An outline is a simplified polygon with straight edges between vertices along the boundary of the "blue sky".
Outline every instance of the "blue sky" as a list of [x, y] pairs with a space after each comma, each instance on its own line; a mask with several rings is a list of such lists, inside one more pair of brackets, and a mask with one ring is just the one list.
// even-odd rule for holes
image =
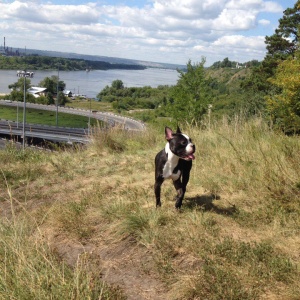
[[283, 11], [289, 7], [294, 7], [296, 1], [288, 0], [143, 0], [103, 0], [93, 1], [71, 0], [0, 0], [1, 17], [0, 22], [0, 46], [3, 46], [3, 37], [6, 37], [6, 45], [19, 48], [27, 48], [126, 58], [139, 60], [180, 64], [185, 64], [190, 60], [197, 63], [205, 56], [208, 65], [227, 57], [231, 60], [242, 62], [248, 61], [253, 59], [262, 60], [266, 52], [264, 40], [265, 36], [273, 34], [278, 25], [278, 19], [283, 16]]

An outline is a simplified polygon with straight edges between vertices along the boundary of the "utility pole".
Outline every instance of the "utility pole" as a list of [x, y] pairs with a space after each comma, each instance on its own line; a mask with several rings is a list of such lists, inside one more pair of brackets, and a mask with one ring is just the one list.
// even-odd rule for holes
[[[23, 139], [22, 144], [23, 150], [25, 149], [26, 139], [25, 129], [26, 121], [26, 75], [25, 77], [26, 73], [26, 69], [25, 67], [24, 74], [24, 94], [23, 111], [23, 130], [22, 135], [23, 133]], [[25, 58], [26, 56], [26, 45], [25, 47]]]
[[59, 93], [59, 66], [58, 64], [58, 68], [57, 83], [57, 90], [56, 105], [56, 127], [58, 127], [58, 109]]
[[90, 133], [91, 119], [91, 97], [89, 100], [90, 104], [89, 102], [90, 106], [89, 112], [88, 127], [88, 136], [89, 136], [91, 132]]
[[17, 128], [19, 128], [19, 101], [17, 101]]

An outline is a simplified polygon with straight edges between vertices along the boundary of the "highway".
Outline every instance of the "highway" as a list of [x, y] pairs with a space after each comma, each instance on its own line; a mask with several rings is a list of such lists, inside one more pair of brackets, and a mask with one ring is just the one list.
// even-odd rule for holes
[[[101, 120], [108, 123], [112, 125], [117, 124], [121, 125], [124, 129], [129, 130], [136, 130], [141, 131], [145, 129], [145, 127], [143, 123], [139, 121], [130, 118], [117, 115], [112, 113], [104, 112], [92, 112], [88, 110], [79, 109], [64, 107], [57, 107], [54, 105], [44, 105], [40, 104], [26, 103], [26, 107], [29, 108], [45, 110], [54, 111], [58, 110], [58, 112], [80, 115], [88, 117], [90, 116], [95, 119]], [[12, 106], [17, 107], [15, 106], [23, 107], [23, 102], [12, 101], [10, 102], [7, 100], [0, 100], [0, 105]], [[1, 120], [1, 115], [0, 118]]]
[[[41, 140], [46, 140], [56, 142], [66, 142], [70, 144], [77, 143], [85, 144], [89, 142], [89, 139], [87, 130], [78, 128], [67, 128], [51, 126], [47, 126], [31, 124], [26, 124], [25, 129], [25, 135], [27, 139], [33, 138]], [[15, 137], [17, 136], [22, 137], [23, 133], [23, 124], [4, 120], [0, 120], [0, 134], [11, 137]]]
[[[30, 124], [26, 124], [25, 129], [25, 135], [27, 139], [32, 138], [40, 140], [45, 140], [55, 142], [64, 142], [69, 144], [78, 143], [85, 144], [89, 142], [88, 129], [74, 128], [61, 127]], [[141, 131], [145, 129], [144, 124], [131, 118], [124, 117], [110, 113], [102, 112], [98, 112], [80, 109], [76, 109], [64, 107], [57, 107], [53, 105], [45, 105], [29, 103], [26, 104], [26, 108], [40, 109], [44, 110], [55, 111], [61, 112], [85, 116], [100, 120], [107, 123], [111, 126], [120, 125], [123, 129], [128, 130]], [[9, 137], [22, 137], [23, 133], [23, 124], [12, 121], [4, 120], [0, 117], [0, 134]], [[23, 102], [19, 102], [4, 100], [0, 100], [0, 105], [16, 107], [16, 106], [23, 107]]]

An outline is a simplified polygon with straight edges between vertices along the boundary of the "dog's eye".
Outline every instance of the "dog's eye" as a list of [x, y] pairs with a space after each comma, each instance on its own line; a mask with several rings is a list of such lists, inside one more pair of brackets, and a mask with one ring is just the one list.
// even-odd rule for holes
[[182, 140], [181, 145], [186, 146], [187, 145], [187, 141], [183, 141]]

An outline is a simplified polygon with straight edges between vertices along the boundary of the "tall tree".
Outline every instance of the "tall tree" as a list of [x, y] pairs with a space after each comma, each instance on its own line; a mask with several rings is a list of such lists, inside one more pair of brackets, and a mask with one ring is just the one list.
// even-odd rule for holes
[[[24, 89], [24, 78], [19, 78], [17, 82], [14, 83], [9, 85], [8, 87], [9, 89], [23, 91]], [[27, 90], [31, 85], [31, 80], [29, 78], [25, 78], [25, 82], [26, 88]]]
[[295, 58], [290, 58], [280, 63], [276, 70], [275, 75], [269, 79], [272, 84], [280, 88], [280, 93], [270, 95], [266, 97], [267, 103], [267, 109], [274, 124], [285, 132], [288, 133], [300, 133], [300, 53], [298, 50], [295, 54]]
[[300, 23], [300, 0], [297, 0], [293, 8], [287, 8], [283, 13], [283, 17], [279, 21], [279, 25], [274, 34], [270, 36], [266, 36], [265, 40], [267, 51], [267, 56], [270, 56], [276, 59], [284, 60], [289, 56], [294, 54], [297, 49], [298, 38], [298, 27]]
[[265, 57], [260, 66], [253, 69], [251, 76], [242, 83], [242, 88], [246, 90], [250, 97], [256, 98], [255, 103], [261, 108], [265, 107], [265, 96], [271, 94], [279, 94], [282, 87], [280, 85], [276, 85], [273, 81], [268, 79], [275, 75], [277, 66], [283, 61], [291, 57], [293, 57], [298, 46], [298, 27], [300, 23], [300, 0], [297, 0], [293, 8], [286, 9], [283, 13], [283, 17], [279, 19], [279, 25], [274, 34], [270, 36], [266, 36], [265, 40], [267, 52]]
[[118, 90], [120, 89], [124, 89], [124, 85], [122, 80], [116, 79], [118, 80], [114, 80], [111, 85], [111, 87]]
[[54, 96], [57, 100], [57, 88], [58, 90], [58, 97], [59, 101], [58, 105], [63, 105], [66, 103], [67, 99], [63, 93], [62, 92], [65, 88], [66, 85], [64, 81], [60, 81], [58, 76], [52, 75], [51, 77], [47, 77], [42, 80], [39, 84], [41, 87], [45, 87], [47, 89], [47, 93], [46, 98], [47, 104], [52, 104], [56, 103], [54, 99]]
[[[22, 77], [24, 78], [19, 78], [18, 81], [8, 86], [12, 90], [10, 94], [10, 99], [14, 101], [20, 101], [20, 102], [24, 101], [24, 82], [26, 91], [31, 87], [31, 80], [28, 78], [26, 78]], [[35, 97], [31, 94], [26, 92], [26, 101], [28, 102], [35, 103], [36, 101]]]
[[60, 81], [58, 78], [58, 76], [52, 75], [51, 77], [47, 77], [42, 80], [39, 84], [42, 87], [47, 88], [47, 92], [52, 94], [53, 95], [57, 93], [57, 84], [58, 86], [58, 91], [62, 91], [64, 90], [66, 85], [64, 81]]
[[211, 95], [209, 86], [208, 81], [205, 77], [205, 69], [204, 71], [205, 58], [202, 58], [202, 62], [194, 64], [189, 60], [187, 64], [187, 68], [186, 72], [179, 70], [179, 79], [177, 83], [173, 88], [171, 92], [171, 96], [168, 107], [168, 110], [173, 118], [178, 122], [182, 122], [195, 123], [199, 122], [208, 109], [208, 105], [211, 101]]

